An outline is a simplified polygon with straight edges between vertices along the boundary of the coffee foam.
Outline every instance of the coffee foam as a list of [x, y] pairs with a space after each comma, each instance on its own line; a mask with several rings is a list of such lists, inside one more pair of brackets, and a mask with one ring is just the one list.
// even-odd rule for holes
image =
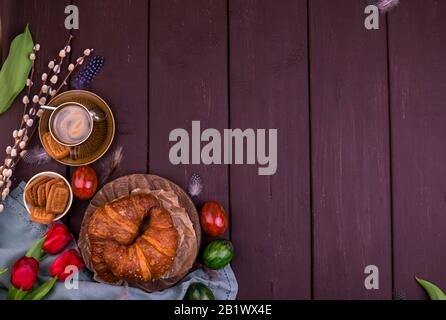
[[78, 144], [85, 140], [91, 132], [92, 123], [90, 114], [82, 107], [75, 105], [67, 105], [58, 110], [53, 120], [52, 129], [55, 136], [60, 142], [70, 145]]

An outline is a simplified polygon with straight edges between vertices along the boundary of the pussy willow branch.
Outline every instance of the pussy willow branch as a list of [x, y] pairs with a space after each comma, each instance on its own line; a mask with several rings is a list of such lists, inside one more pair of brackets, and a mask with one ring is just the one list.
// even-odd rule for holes
[[33, 80], [35, 73], [35, 66], [36, 54], [40, 49], [40, 45], [36, 44], [30, 56], [30, 60], [32, 60], [32, 67], [30, 73], [30, 77], [27, 81], [26, 85], [28, 86], [27, 92], [22, 101], [24, 105], [24, 115], [22, 116], [21, 123], [18, 130], [14, 130], [12, 135], [14, 140], [14, 145], [6, 147], [6, 158], [0, 168], [0, 214], [4, 209], [2, 202], [8, 197], [12, 183], [12, 177], [18, 164], [27, 152], [26, 148], [37, 130], [38, 122], [44, 111], [41, 106], [46, 105], [48, 100], [50, 103], [63, 87], [67, 85], [67, 80], [78, 67], [83, 64], [84, 60], [93, 52], [93, 49], [85, 49], [82, 56], [77, 59], [75, 64], [71, 64], [67, 67], [68, 72], [66, 76], [59, 86], [55, 89], [59, 82], [59, 76], [67, 53], [71, 52], [71, 48], [70, 44], [72, 39], [71, 35], [66, 45], [59, 53], [59, 64], [55, 64], [56, 59], [49, 62], [48, 66], [49, 70], [48, 73], [43, 73], [41, 77], [41, 86], [38, 94], [34, 95], [31, 100], [31, 93], [33, 86]]
[[73, 69], [67, 74], [63, 81], [60, 85], [56, 91], [56, 95], [58, 94], [63, 87], [63, 86], [67, 85], [67, 81], [74, 71], [76, 69], [81, 65], [82, 65], [85, 60], [85, 58], [89, 56], [94, 50], [95, 49], [86, 49], [83, 56], [77, 59], [76, 64], [75, 64]]
[[[29, 97], [31, 93], [31, 89], [33, 85], [33, 82], [35, 70], [35, 58], [32, 62], [31, 75], [30, 73], [29, 82], [28, 79], [26, 84], [27, 86], [27, 96]], [[27, 108], [28, 104], [26, 103], [24, 103], [24, 109], [22, 117], [22, 119], [20, 127], [24, 126], [23, 125], [23, 118], [27, 112]], [[40, 49], [40, 45], [38, 44], [33, 48], [33, 52], [36, 56], [36, 54]]]
[[[65, 46], [59, 53], [59, 64], [55, 64], [56, 59], [51, 60], [48, 64], [48, 72], [42, 75], [42, 82], [38, 97], [35, 102], [33, 100], [33, 107], [37, 109], [41, 108], [36, 106], [40, 101], [45, 102], [48, 98], [56, 96], [56, 92], [51, 85], [47, 86], [48, 78], [52, 78], [54, 75], [58, 75], [62, 68], [63, 63], [67, 53], [71, 52], [71, 47], [70, 45], [73, 37], [71, 34]], [[32, 61], [32, 69], [30, 77], [27, 81], [28, 91], [27, 89], [27, 94], [24, 98], [24, 112], [21, 123], [20, 128], [21, 130], [25, 129], [25, 137], [28, 133], [28, 128], [25, 123], [24, 119], [26, 114], [27, 114], [30, 97], [31, 89], [33, 86], [33, 78], [35, 70], [35, 55], [40, 49], [40, 45], [38, 44], [33, 48], [34, 56], [30, 57]], [[36, 125], [31, 134], [28, 138], [30, 141], [36, 130], [37, 126]], [[22, 141], [16, 141], [15, 148]], [[20, 157], [15, 164], [16, 166], [22, 157]], [[31, 115], [34, 113], [33, 111]]]

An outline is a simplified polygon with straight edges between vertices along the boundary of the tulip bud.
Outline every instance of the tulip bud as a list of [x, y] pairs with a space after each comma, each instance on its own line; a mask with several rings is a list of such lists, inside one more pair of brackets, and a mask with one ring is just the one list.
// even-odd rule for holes
[[66, 246], [72, 239], [70, 231], [62, 224], [57, 223], [53, 223], [50, 229], [45, 235], [45, 241], [42, 248], [49, 254], [56, 254], [63, 250]]
[[37, 260], [33, 258], [23, 257], [13, 265], [12, 270], [11, 279], [11, 283], [16, 289], [20, 289], [24, 291], [30, 291], [33, 287], [36, 280], [39, 269], [39, 264]]
[[70, 266], [75, 267], [79, 270], [83, 269], [84, 265], [77, 251], [72, 249], [65, 252], [61, 255], [54, 261], [50, 267], [50, 273], [52, 277], [57, 277], [59, 281], [63, 281], [72, 274], [72, 270], [67, 271], [66, 269]]

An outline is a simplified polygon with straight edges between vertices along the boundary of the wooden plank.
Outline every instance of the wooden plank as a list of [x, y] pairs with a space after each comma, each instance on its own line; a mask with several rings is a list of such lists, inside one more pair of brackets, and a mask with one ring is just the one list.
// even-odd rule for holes
[[[386, 29], [382, 20], [380, 30], [369, 31], [364, 28], [364, 2], [354, 0], [343, 0], [342, 5], [337, 1], [314, 0], [310, 2], [311, 84], [312, 169], [313, 175], [314, 299], [390, 299], [392, 294], [391, 259], [391, 212], [389, 164], [389, 149]], [[379, 290], [366, 290], [364, 284], [364, 270], [367, 265], [376, 265], [379, 269]]]
[[446, 235], [445, 230], [446, 150], [444, 144], [446, 133], [446, 111], [444, 103], [446, 99], [446, 63], [445, 59], [446, 45], [445, 22], [446, 5], [444, 1], [429, 0], [424, 2], [407, 0], [391, 13], [389, 23], [389, 39], [391, 70], [392, 144], [394, 229], [394, 251], [395, 291], [409, 299], [426, 298], [425, 294], [413, 278], [419, 276], [435, 283], [446, 290]]
[[[80, 13], [80, 29], [73, 32], [74, 36], [74, 56], [80, 54], [84, 48], [92, 47], [96, 50], [93, 54], [105, 56], [104, 68], [92, 84], [91, 90], [101, 96], [108, 102], [114, 113], [117, 126], [117, 131], [113, 148], [119, 145], [123, 147], [125, 157], [122, 167], [122, 174], [145, 173], [147, 169], [148, 131], [147, 127], [148, 111], [148, 100], [147, 96], [148, 82], [148, 25], [149, 3], [145, 0], [125, 1], [127, 0], [105, 1], [74, 0], [74, 4], [78, 6]], [[86, 207], [88, 202], [77, 202], [70, 215], [72, 228], [77, 234]], [[93, 167], [97, 168], [101, 164], [99, 160]]]
[[225, 0], [189, 0], [185, 1], [163, 0], [152, 0], [151, 5], [150, 54], [150, 137], [149, 168], [151, 173], [163, 176], [186, 188], [193, 173], [202, 176], [204, 187], [203, 193], [195, 201], [199, 208], [204, 201], [212, 200], [219, 201], [228, 211], [228, 167], [223, 165], [172, 165], [169, 159], [169, 150], [176, 142], [169, 142], [169, 135], [172, 130], [179, 128], [187, 130], [191, 136], [192, 121], [200, 121], [202, 130], [213, 128], [221, 131], [228, 126], [227, 72], [227, 20]]
[[[3, 57], [5, 59], [9, 51], [9, 47], [14, 37], [23, 32], [28, 23], [35, 42], [41, 44], [41, 49], [38, 54], [36, 71], [40, 77], [41, 73], [46, 71], [48, 62], [53, 58], [57, 58], [60, 49], [64, 47], [68, 39], [69, 31], [65, 29], [64, 24], [65, 17], [64, 12], [65, 6], [60, 2], [56, 2], [49, 0], [2, 0], [0, 13], [1, 17], [2, 25]], [[12, 131], [18, 128], [23, 113], [22, 94], [21, 94], [8, 112], [0, 116], [0, 126], [1, 130], [0, 139], [0, 158], [4, 160], [4, 151], [8, 145], [12, 144]], [[22, 162], [17, 169], [14, 180], [15, 184], [23, 180], [27, 180], [37, 173], [43, 171], [54, 171], [65, 175], [66, 171], [65, 166], [57, 164], [54, 160], [49, 163], [44, 165], [38, 166], [29, 165]], [[38, 133], [33, 137], [30, 148], [40, 144]], [[35, 90], [37, 90], [40, 83], [40, 78], [35, 78]], [[50, 38], [47, 34], [51, 34]]]
[[232, 0], [230, 4], [230, 29], [231, 129], [278, 129], [278, 168], [276, 174], [271, 176], [258, 176], [257, 165], [232, 165], [231, 170], [232, 236], [236, 250], [234, 265], [240, 286], [239, 299], [309, 299], [311, 295], [311, 240], [309, 135], [307, 47], [307, 1], [285, 0], [281, 1], [263, 0]]

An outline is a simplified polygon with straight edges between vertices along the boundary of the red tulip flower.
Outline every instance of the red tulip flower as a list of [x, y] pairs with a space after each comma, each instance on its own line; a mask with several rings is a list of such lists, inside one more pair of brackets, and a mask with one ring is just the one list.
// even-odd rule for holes
[[39, 269], [39, 264], [37, 260], [33, 258], [23, 257], [13, 265], [12, 270], [11, 281], [12, 285], [16, 288], [24, 291], [28, 291], [32, 289], [34, 284], [36, 280]]
[[45, 240], [42, 247], [44, 251], [50, 254], [56, 254], [63, 250], [66, 246], [72, 239], [71, 233], [69, 231], [63, 224], [53, 223], [51, 227], [45, 236]]
[[84, 265], [77, 251], [72, 249], [65, 252], [58, 257], [53, 263], [50, 268], [50, 272], [52, 277], [57, 277], [59, 281], [63, 281], [69, 276], [73, 273], [73, 270], [65, 270], [71, 266], [75, 267], [79, 270], [83, 269]]

